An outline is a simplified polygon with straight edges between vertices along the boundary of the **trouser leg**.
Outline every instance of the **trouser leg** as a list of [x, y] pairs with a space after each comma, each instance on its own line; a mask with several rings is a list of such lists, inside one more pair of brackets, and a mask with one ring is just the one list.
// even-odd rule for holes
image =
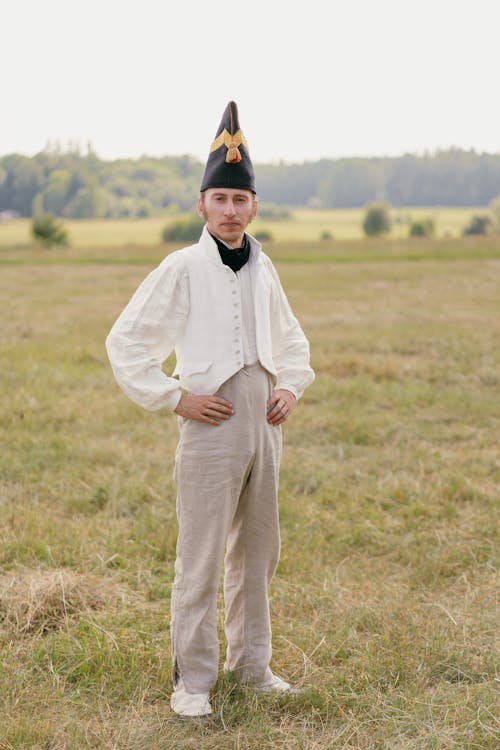
[[280, 540], [277, 496], [279, 465], [281, 453], [281, 429], [269, 425], [266, 420], [265, 406], [272, 387], [271, 378], [259, 368], [253, 375], [255, 381], [253, 391], [255, 402], [253, 410], [254, 418], [255, 453], [251, 471], [239, 501], [237, 510], [229, 532], [225, 562], [224, 596], [226, 613], [225, 622], [227, 645], [226, 669], [237, 672], [242, 680], [262, 682], [269, 676], [269, 664], [271, 657], [271, 632], [268, 593], [268, 588], [279, 558]]
[[[196, 506], [200, 490], [194, 486], [190, 487], [185, 484], [178, 494], [178, 512], [179, 530], [171, 604], [171, 639], [174, 682], [181, 674], [186, 689], [192, 693], [208, 692], [216, 682], [219, 650], [217, 634], [217, 595], [224, 549], [224, 528], [228, 522], [219, 514], [201, 514]], [[184, 514], [193, 508], [193, 516], [187, 524]]]

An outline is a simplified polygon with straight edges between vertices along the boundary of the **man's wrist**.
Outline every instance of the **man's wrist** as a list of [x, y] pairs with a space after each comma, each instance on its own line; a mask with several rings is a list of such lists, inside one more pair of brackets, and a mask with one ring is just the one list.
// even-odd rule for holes
[[285, 385], [280, 385], [275, 388], [275, 390], [284, 390], [289, 392], [293, 395], [296, 400], [298, 400], [298, 392], [294, 387], [287, 384], [283, 384]]

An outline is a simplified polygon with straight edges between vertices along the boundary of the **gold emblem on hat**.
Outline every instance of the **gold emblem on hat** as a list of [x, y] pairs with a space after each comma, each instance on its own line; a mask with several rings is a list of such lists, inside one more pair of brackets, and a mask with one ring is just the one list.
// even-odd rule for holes
[[248, 151], [248, 144], [241, 130], [232, 135], [225, 128], [222, 132], [213, 142], [210, 149], [210, 153], [214, 152], [224, 144], [227, 148], [227, 153], [225, 159], [226, 163], [237, 163], [241, 161], [242, 157], [238, 147], [243, 144]]

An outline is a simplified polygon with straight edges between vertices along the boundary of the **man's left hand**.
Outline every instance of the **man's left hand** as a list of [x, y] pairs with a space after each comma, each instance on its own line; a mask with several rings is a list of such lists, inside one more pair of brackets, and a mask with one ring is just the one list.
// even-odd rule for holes
[[283, 389], [276, 389], [267, 403], [267, 421], [272, 425], [277, 426], [286, 420], [291, 413], [295, 408], [297, 403], [296, 398], [290, 391]]

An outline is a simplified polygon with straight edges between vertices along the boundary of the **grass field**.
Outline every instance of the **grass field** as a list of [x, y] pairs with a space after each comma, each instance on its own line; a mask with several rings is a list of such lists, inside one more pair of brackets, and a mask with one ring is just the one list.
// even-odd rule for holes
[[271, 251], [292, 304], [309, 337], [317, 378], [286, 427], [280, 494], [283, 555], [271, 589], [275, 671], [303, 688], [300, 696], [259, 698], [222, 676], [214, 692], [214, 718], [205, 724], [182, 723], [169, 710], [170, 676], [168, 617], [176, 535], [173, 454], [177, 438], [175, 419], [170, 414], [141, 412], [117, 390], [105, 355], [103, 338], [134, 289], [166, 249], [158, 247], [77, 250], [2, 249], [0, 256], [1, 329], [0, 572], [0, 750], [187, 750], [495, 750], [499, 745], [495, 683], [497, 513], [500, 482], [498, 439], [500, 424], [500, 238], [481, 241], [277, 244]]
[[[289, 218], [281, 220], [257, 219], [251, 227], [252, 231], [269, 230], [275, 241], [300, 241], [317, 242], [324, 232], [329, 232], [336, 240], [359, 239], [363, 237], [362, 225], [364, 209], [325, 210], [300, 209], [292, 212]], [[154, 245], [159, 242], [163, 227], [173, 218], [163, 217], [140, 219], [65, 221], [72, 244], [77, 247], [119, 247], [125, 245]], [[403, 238], [407, 236], [410, 221], [430, 217], [434, 220], [437, 237], [459, 237], [473, 214], [487, 214], [488, 208], [461, 208], [432, 207], [428, 208], [407, 208], [391, 209], [392, 225], [391, 238]], [[31, 243], [29, 219], [0, 223], [0, 247], [25, 246]]]

